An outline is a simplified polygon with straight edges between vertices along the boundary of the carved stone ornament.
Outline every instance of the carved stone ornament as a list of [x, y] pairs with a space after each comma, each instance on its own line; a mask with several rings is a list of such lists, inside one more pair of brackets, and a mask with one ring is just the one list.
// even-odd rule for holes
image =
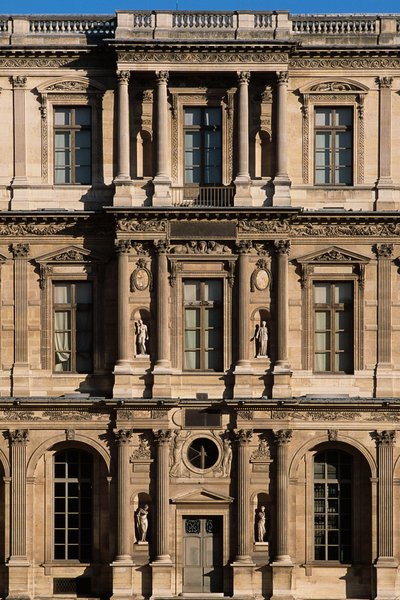
[[156, 73], [156, 77], [158, 84], [167, 84], [169, 79], [169, 72], [167, 71], [157, 71]]
[[166, 409], [154, 409], [150, 411], [150, 415], [152, 420], [160, 419], [168, 416], [168, 410]]
[[289, 411], [285, 410], [273, 409], [271, 412], [271, 419], [276, 420], [282, 420], [289, 421], [293, 420], [308, 421], [343, 421], [348, 422], [360, 420], [362, 416], [362, 413], [352, 410], [347, 411], [345, 410], [333, 410], [335, 409], [327, 410], [316, 409], [308, 410], [293, 410]]
[[70, 229], [76, 226], [76, 220], [72, 219], [67, 222], [35, 221], [32, 218], [32, 222], [10, 222], [0, 223], [0, 235], [5, 236], [9, 235], [12, 236], [37, 235], [53, 235], [65, 230]]
[[86, 262], [90, 260], [90, 256], [83, 252], [77, 249], [71, 249], [64, 252], [62, 252], [53, 258], [53, 262], [58, 262], [79, 263]]
[[241, 429], [234, 432], [234, 438], [236, 442], [240, 445], [248, 444], [252, 440], [253, 434], [253, 430], [249, 429]]
[[117, 231], [124, 232], [135, 232], [158, 233], [162, 233], [166, 232], [166, 221], [158, 220], [154, 219], [142, 220], [139, 222], [135, 220], [127, 219], [121, 219], [117, 220]]
[[250, 421], [253, 420], [254, 416], [254, 411], [253, 411], [250, 409], [244, 409], [242, 408], [237, 410], [237, 417], [242, 419]]
[[274, 437], [275, 441], [278, 445], [282, 445], [287, 444], [291, 441], [293, 432], [291, 431], [293, 430], [286, 430], [282, 429], [275, 432], [274, 433]]
[[164, 239], [158, 239], [160, 240], [155, 240], [154, 243], [155, 249], [158, 254], [165, 254], [169, 252], [170, 250], [170, 246], [168, 241]]
[[393, 244], [389, 244], [385, 243], [386, 244], [375, 245], [374, 249], [378, 258], [382, 259], [388, 259], [392, 258], [393, 252]]
[[116, 432], [115, 433], [115, 438], [118, 445], [126, 444], [130, 444], [133, 434], [133, 429], [127, 430], [121, 429]]
[[288, 72], [286, 71], [280, 71], [276, 73], [279, 86], [280, 85], [286, 85], [288, 84], [289, 76]]
[[123, 84], [127, 84], [129, 83], [130, 75], [131, 75], [130, 71], [126, 70], [119, 70], [121, 71], [117, 71], [117, 76], [118, 82]]
[[232, 252], [231, 248], [228, 246], [215, 241], [193, 241], [171, 247], [171, 253], [176, 254], [231, 254]]
[[73, 429], [66, 429], [65, 431], [66, 439], [67, 441], [71, 441], [75, 440], [75, 430]]
[[290, 240], [276, 240], [275, 242], [274, 240], [274, 245], [276, 254], [281, 255], [286, 254], [284, 255], [289, 255], [290, 253], [291, 244]]
[[251, 454], [250, 459], [251, 462], [263, 462], [270, 459], [270, 452], [267, 440], [261, 438], [258, 445], [257, 449]]
[[250, 280], [250, 289], [252, 293], [256, 290], [261, 291], [265, 291], [270, 287], [271, 283], [271, 273], [264, 258], [256, 262], [257, 269], [252, 272]]
[[140, 291], [144, 291], [148, 289], [152, 292], [152, 287], [153, 283], [152, 278], [152, 274], [147, 267], [145, 259], [139, 259], [137, 263], [137, 267], [132, 273], [130, 279], [130, 292]]
[[115, 251], [118, 254], [130, 254], [132, 246], [130, 240], [117, 240], [114, 245]]
[[171, 261], [171, 265], [169, 281], [172, 288], [173, 287], [175, 286], [176, 280], [178, 273], [182, 271], [183, 267], [181, 263], [175, 261]]
[[381, 90], [382, 89], [391, 89], [393, 81], [393, 79], [392, 77], [384, 76], [383, 77], [379, 77], [377, 78], [377, 82]]
[[149, 442], [144, 436], [140, 436], [139, 443], [138, 447], [134, 451], [130, 459], [130, 462], [134, 462], [136, 460], [147, 460], [151, 459], [151, 451]]
[[159, 429], [161, 430], [154, 431], [154, 438], [157, 444], [160, 445], [169, 444], [171, 441], [172, 435], [172, 431], [168, 429]]
[[353, 84], [348, 82], [336, 81], [325, 81], [314, 85], [310, 88], [310, 92], [334, 92], [355, 91], [359, 91], [359, 87]]
[[148, 256], [149, 254], [148, 250], [145, 247], [144, 243], [141, 242], [131, 241], [130, 245], [133, 252], [133, 254], [140, 256]]
[[337, 441], [338, 435], [338, 430], [336, 429], [328, 429], [327, 432], [328, 436], [328, 440], [331, 442], [333, 442]]
[[392, 446], [395, 444], [396, 438], [396, 432], [393, 430], [382, 430], [384, 431], [374, 433], [374, 438], [376, 442], [377, 446]]
[[146, 51], [140, 52], [135, 51], [119, 52], [119, 58], [121, 62], [128, 62], [153, 63], [155, 64], [166, 63], [215, 64], [224, 64], [228, 63], [233, 64], [264, 63], [287, 64], [288, 60], [288, 53], [282, 52], [266, 52], [264, 48], [260, 48], [260, 52], [240, 52], [236, 46], [232, 46], [232, 48], [228, 48], [226, 52], [192, 52], [188, 53], [176, 52], [153, 52], [150, 48]]
[[250, 72], [246, 71], [242, 71], [237, 73], [238, 79], [238, 83], [240, 84], [244, 84], [248, 85], [249, 84], [251, 75]]
[[261, 94], [261, 102], [264, 103], [268, 103], [272, 102], [273, 94], [271, 85], [267, 84]]
[[[42, 413], [42, 418], [47, 418], [51, 421], [88, 421], [93, 420], [94, 414], [86, 411], [72, 410], [47, 410]], [[101, 416], [100, 414], [95, 416]]]
[[16, 429], [18, 430], [10, 431], [9, 434], [9, 438], [12, 445], [18, 444], [25, 445], [29, 440], [29, 431], [26, 429]]
[[238, 253], [241, 254], [250, 254], [254, 251], [253, 242], [250, 240], [241, 240], [235, 245], [237, 245]]
[[16, 244], [11, 244], [10, 246], [10, 250], [13, 255], [15, 259], [20, 258], [20, 259], [25, 258], [29, 256], [30, 249], [29, 244], [26, 244], [18, 243]]
[[321, 69], [332, 70], [338, 69], [341, 70], [359, 70], [370, 69], [375, 72], [386, 69], [396, 69], [400, 68], [400, 59], [396, 57], [389, 57], [385, 56], [379, 57], [375, 56], [371, 57], [319, 57], [317, 56], [312, 58], [304, 57], [295, 57], [290, 59], [289, 66], [290, 69], [304, 69], [313, 71]]
[[11, 76], [10, 78], [10, 82], [13, 86], [15, 88], [25, 88], [27, 80], [27, 77], [25, 76], [18, 75], [16, 76]]

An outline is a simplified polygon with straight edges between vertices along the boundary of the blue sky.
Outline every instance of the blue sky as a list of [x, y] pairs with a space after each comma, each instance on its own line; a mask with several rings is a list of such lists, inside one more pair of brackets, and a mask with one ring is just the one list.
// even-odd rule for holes
[[142, 9], [168, 10], [175, 9], [178, 2], [179, 10], [237, 10], [241, 9], [252, 10], [271, 10], [286, 9], [293, 13], [381, 13], [400, 13], [399, 3], [392, 0], [371, 1], [367, 0], [361, 1], [337, 0], [333, 2], [328, 0], [305, 0], [301, 2], [289, 0], [276, 0], [269, 2], [258, 0], [220, 0], [216, 2], [212, 0], [154, 0], [150, 2], [135, 2], [131, 0], [65, 0], [61, 3], [54, 0], [0, 0], [0, 14], [6, 15], [13, 14], [68, 14], [72, 13], [79, 14], [85, 13], [97, 14], [112, 13], [119, 9]]

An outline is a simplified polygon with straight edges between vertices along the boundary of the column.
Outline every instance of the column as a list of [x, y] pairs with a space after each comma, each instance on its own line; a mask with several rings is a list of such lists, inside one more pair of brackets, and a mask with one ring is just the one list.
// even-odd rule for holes
[[239, 123], [238, 136], [238, 171], [236, 181], [241, 180], [247, 182], [250, 180], [249, 171], [249, 113], [248, 92], [250, 77], [250, 72], [238, 72], [238, 78], [239, 112], [238, 119]]
[[249, 301], [249, 255], [252, 249], [252, 241], [240, 241], [238, 250], [239, 254], [238, 265], [239, 272], [238, 283], [238, 358], [237, 367], [246, 369], [250, 369], [249, 352], [249, 317], [248, 313]]
[[292, 430], [280, 430], [275, 433], [275, 441], [277, 445], [277, 486], [276, 490], [277, 496], [277, 550], [276, 563], [291, 565], [292, 563], [289, 553], [289, 501], [288, 488], [289, 484], [288, 461], [288, 445], [292, 437]]
[[120, 429], [115, 435], [118, 451], [118, 470], [117, 525], [117, 553], [116, 562], [132, 563], [132, 558], [130, 548], [130, 534], [133, 524], [133, 515], [131, 518], [131, 508], [129, 495], [130, 485], [130, 462], [129, 462], [131, 450], [130, 442], [133, 434], [133, 430], [124, 430]]
[[291, 244], [289, 240], [280, 240], [274, 242], [275, 250], [277, 257], [277, 304], [277, 360], [274, 371], [283, 370], [287, 372], [290, 368], [288, 357], [288, 259]]
[[168, 100], [167, 86], [169, 77], [169, 71], [160, 71], [156, 72], [157, 88], [157, 150], [156, 154], [157, 160], [157, 171], [154, 180], [154, 188], [153, 205], [158, 205], [169, 204], [170, 200], [170, 187], [171, 183], [169, 170], [170, 150], [168, 125], [169, 127]]
[[12, 473], [11, 486], [11, 549], [9, 565], [27, 565], [26, 530], [26, 449], [29, 438], [28, 436], [29, 432], [25, 429], [19, 429], [8, 433], [9, 437], [11, 450], [11, 469]]
[[169, 548], [169, 522], [170, 518], [169, 511], [169, 462], [171, 435], [171, 430], [158, 430], [154, 435], [157, 447], [156, 464], [157, 491], [156, 500], [156, 557], [154, 563], [164, 563], [171, 564]]
[[384, 76], [385, 77], [378, 77], [379, 93], [379, 169], [378, 188], [393, 185], [391, 174], [391, 143], [392, 139], [391, 122], [392, 118], [391, 111], [391, 91], [393, 78]]
[[392, 344], [392, 288], [391, 275], [393, 252], [393, 244], [378, 244], [375, 248], [377, 259], [377, 292], [378, 296], [377, 301], [377, 358], [376, 381], [376, 396], [392, 396], [394, 392], [393, 383]]
[[114, 372], [130, 372], [131, 363], [129, 343], [129, 256], [131, 249], [131, 240], [118, 240], [115, 245], [115, 249], [118, 256], [118, 356], [116, 366]]
[[393, 453], [395, 441], [395, 431], [383, 431], [375, 433], [375, 439], [377, 447], [378, 477], [377, 529], [378, 533], [378, 558], [375, 564], [376, 572], [376, 600], [382, 600], [396, 597], [396, 577], [398, 565], [398, 560], [394, 557], [393, 538]]
[[13, 108], [14, 120], [13, 124], [14, 138], [14, 176], [12, 186], [17, 187], [21, 185], [26, 187], [27, 183], [26, 158], [26, 125], [25, 102], [26, 84], [27, 80], [26, 76], [18, 76], [10, 76], [10, 81], [13, 87]]
[[165, 240], [160, 240], [156, 243], [157, 261], [157, 351], [156, 370], [170, 370], [170, 349], [169, 326], [169, 285], [168, 262], [167, 256], [168, 246]]
[[115, 181], [130, 181], [130, 127], [129, 104], [129, 87], [130, 71], [117, 71], [118, 85], [118, 173]]
[[248, 447], [253, 435], [252, 430], [247, 430], [241, 429], [235, 434], [237, 445], [237, 554], [235, 560], [236, 563], [251, 563], [250, 550], [250, 545], [252, 538], [250, 530], [250, 524], [249, 511], [250, 507], [249, 488], [249, 468]]
[[28, 350], [28, 293], [27, 270], [27, 261], [30, 251], [29, 244], [16, 243], [11, 245], [11, 251], [14, 257], [14, 362], [12, 374], [12, 395], [29, 395], [29, 373]]
[[278, 110], [276, 144], [276, 174], [273, 182], [275, 189], [273, 203], [275, 205], [286, 205], [290, 204], [290, 188], [291, 182], [288, 175], [287, 163], [288, 147], [287, 116], [288, 71], [277, 72], [278, 92]]

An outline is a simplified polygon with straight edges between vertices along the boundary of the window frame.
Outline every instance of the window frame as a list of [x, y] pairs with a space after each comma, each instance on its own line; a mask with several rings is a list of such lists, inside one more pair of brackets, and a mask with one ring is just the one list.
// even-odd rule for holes
[[[183, 169], [184, 173], [184, 186], [222, 186], [222, 156], [223, 152], [222, 143], [222, 110], [220, 106], [195, 106], [184, 105], [183, 110], [183, 136], [184, 140], [183, 155], [184, 165]], [[207, 183], [205, 180], [205, 175], [207, 167], [205, 160], [207, 147], [205, 141], [207, 131], [216, 131], [220, 133], [219, 162], [219, 181], [212, 183]], [[200, 157], [200, 162], [199, 166], [200, 170], [200, 182], [186, 182], [186, 156], [187, 152], [186, 147], [186, 133], [188, 132], [200, 133], [200, 143], [199, 147]], [[205, 112], [210, 109], [219, 111], [220, 123], [218, 126], [207, 126], [205, 123]], [[201, 116], [199, 125], [186, 125], [185, 121], [187, 109], [199, 110]]]
[[[80, 185], [91, 186], [93, 181], [93, 111], [91, 105], [54, 105], [52, 110], [53, 116], [53, 180], [55, 186], [70, 185], [75, 186]], [[77, 149], [76, 140], [76, 133], [85, 131], [88, 131], [90, 135], [90, 163], [88, 167], [90, 170], [90, 181], [86, 182], [76, 181], [76, 153]], [[56, 141], [56, 135], [63, 132], [70, 133], [70, 140], [69, 151], [70, 163], [69, 167], [70, 173], [70, 181], [56, 182], [57, 167], [56, 154], [57, 154]], [[58, 108], [70, 111], [71, 121], [70, 125], [56, 125], [56, 116]], [[77, 125], [75, 116], [78, 109], [87, 109], [89, 112], [89, 125]]]
[[[93, 374], [94, 370], [94, 287], [92, 279], [82, 280], [70, 279], [52, 280], [52, 320], [53, 326], [52, 330], [53, 366], [53, 374], [75, 374], [80, 375]], [[91, 347], [90, 351], [91, 357], [91, 371], [77, 371], [76, 367], [77, 359], [77, 321], [78, 305], [76, 301], [76, 286], [81, 283], [86, 283], [91, 285], [91, 294], [92, 302], [89, 304], [85, 304], [85, 306], [91, 306], [91, 322], [92, 326], [91, 335]], [[71, 316], [70, 323], [70, 364], [70, 370], [66, 371], [62, 370], [58, 372], [55, 368], [55, 336], [56, 332], [55, 325], [55, 315], [58, 309], [59, 312], [64, 311], [70, 311]], [[62, 303], [56, 305], [54, 292], [56, 284], [62, 284], [71, 285], [71, 302], [66, 304]]]
[[[342, 105], [327, 106], [321, 105], [314, 105], [314, 186], [319, 186], [324, 187], [328, 186], [343, 187], [351, 187], [354, 183], [354, 164], [355, 160], [354, 153], [354, 110], [352, 106]], [[336, 154], [336, 134], [342, 132], [349, 132], [351, 139], [351, 146], [347, 149], [351, 152], [350, 175], [350, 183], [343, 183], [336, 180], [340, 173], [340, 164], [337, 169], [335, 164]], [[329, 148], [324, 150], [329, 152], [329, 166], [324, 167], [329, 169], [330, 181], [326, 183], [317, 182], [317, 171], [319, 170], [317, 166], [317, 137], [318, 133], [329, 133], [331, 141]], [[329, 110], [332, 120], [332, 125], [317, 125], [316, 121], [317, 113], [317, 109], [325, 109]], [[338, 125], [336, 122], [337, 111], [341, 109], [348, 109], [351, 113], [351, 125]]]

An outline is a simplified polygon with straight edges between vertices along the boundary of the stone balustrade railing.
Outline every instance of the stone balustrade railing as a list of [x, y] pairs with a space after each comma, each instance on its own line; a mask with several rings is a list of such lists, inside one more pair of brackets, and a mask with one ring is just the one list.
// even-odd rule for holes
[[335, 36], [335, 44], [364, 42], [366, 37], [381, 43], [398, 45], [399, 41], [400, 27], [400, 14], [382, 15], [355, 14], [321, 15], [292, 15], [285, 11], [265, 11], [261, 12], [243, 11], [128, 11], [117, 11], [116, 16], [106, 15], [48, 15], [14, 16], [0, 15], [0, 36], [10, 35], [10, 44], [17, 37], [28, 37], [32, 43], [49, 35], [55, 35], [64, 37], [64, 43], [68, 43], [67, 39], [76, 36], [90, 40], [96, 37], [126, 39], [200, 39], [224, 39], [253, 40], [261, 39], [304, 40], [321, 39], [326, 36]]

